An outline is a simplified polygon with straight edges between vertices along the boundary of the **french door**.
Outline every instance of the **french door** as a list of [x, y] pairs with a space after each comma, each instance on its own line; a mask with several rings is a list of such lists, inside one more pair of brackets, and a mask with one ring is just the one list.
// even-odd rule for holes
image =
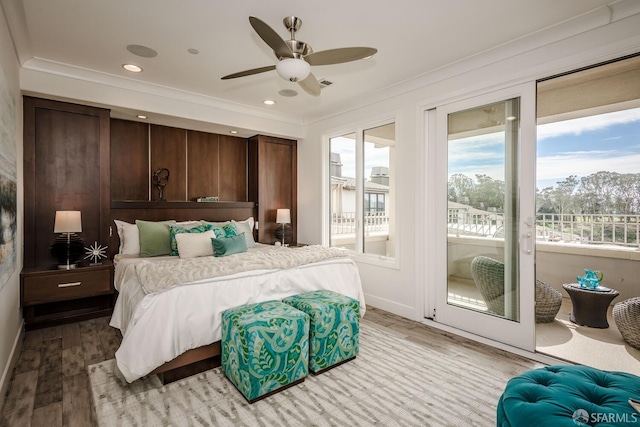
[[535, 350], [535, 252], [535, 82], [452, 103], [435, 108], [435, 148], [430, 162], [433, 182], [428, 199], [435, 217], [429, 228], [434, 239], [430, 242], [431, 266], [436, 272], [426, 276], [435, 282], [435, 300], [433, 316], [436, 321], [471, 333], [531, 351]]

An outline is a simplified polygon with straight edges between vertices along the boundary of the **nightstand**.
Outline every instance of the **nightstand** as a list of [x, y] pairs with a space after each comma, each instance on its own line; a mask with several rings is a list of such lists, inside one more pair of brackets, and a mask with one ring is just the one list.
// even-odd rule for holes
[[113, 264], [109, 261], [103, 261], [101, 265], [83, 266], [69, 270], [37, 269], [24, 268], [20, 275], [21, 291], [21, 302], [25, 324], [27, 330], [103, 316], [111, 314], [113, 305]]

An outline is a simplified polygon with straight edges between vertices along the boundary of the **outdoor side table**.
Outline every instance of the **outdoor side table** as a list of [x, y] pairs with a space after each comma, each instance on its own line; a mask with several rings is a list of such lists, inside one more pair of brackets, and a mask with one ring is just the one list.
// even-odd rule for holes
[[608, 328], [609, 324], [607, 320], [607, 311], [610, 304], [620, 293], [613, 289], [603, 288], [606, 290], [593, 290], [582, 288], [577, 284], [563, 284], [563, 288], [567, 291], [571, 299], [572, 307], [570, 318], [571, 322], [581, 325], [596, 328]]

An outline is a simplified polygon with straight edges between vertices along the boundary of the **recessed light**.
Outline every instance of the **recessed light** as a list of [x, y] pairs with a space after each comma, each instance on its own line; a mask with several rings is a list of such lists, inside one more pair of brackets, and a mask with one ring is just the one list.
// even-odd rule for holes
[[199, 54], [199, 50], [193, 48], [189, 48], [188, 51], [191, 54], [195, 55]]
[[138, 73], [143, 71], [142, 68], [136, 65], [132, 64], [123, 64], [122, 67], [126, 70], [131, 72]]
[[149, 118], [145, 115], [137, 115], [137, 118], [142, 119], [146, 119]]
[[230, 133], [233, 134], [238, 134], [238, 131], [236, 130], [231, 130]]
[[266, 99], [268, 100], [263, 100], [263, 104], [268, 105], [273, 105], [277, 103], [273, 100]]

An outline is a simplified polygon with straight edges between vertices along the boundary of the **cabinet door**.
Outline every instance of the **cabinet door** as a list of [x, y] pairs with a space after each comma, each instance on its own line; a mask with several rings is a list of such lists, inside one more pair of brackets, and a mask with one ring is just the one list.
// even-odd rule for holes
[[[168, 182], [164, 188], [164, 199], [168, 201], [183, 201], [187, 200], [186, 181], [187, 176], [186, 167], [186, 130], [177, 128], [155, 125], [150, 125], [151, 161], [151, 172], [164, 168], [168, 169], [170, 173]], [[151, 193], [152, 195], [151, 200], [159, 200], [159, 190], [152, 184]]]
[[149, 125], [146, 123], [115, 119], [111, 119], [111, 200], [149, 200], [150, 185], [149, 170]]
[[297, 141], [265, 136], [258, 136], [250, 138], [250, 156], [249, 163], [250, 183], [249, 187], [250, 201], [258, 202], [258, 219], [259, 223], [258, 236], [259, 242], [271, 244], [275, 242], [276, 217], [277, 209], [284, 208], [290, 209], [291, 215], [291, 223], [293, 239], [292, 243], [296, 244], [297, 228]]
[[220, 135], [219, 140], [220, 144], [219, 148], [220, 152], [219, 163], [219, 191], [220, 201], [247, 201], [247, 140], [242, 138], [224, 135]]
[[189, 130], [187, 132], [187, 154], [188, 176], [188, 196], [187, 200], [194, 200], [199, 197], [210, 196], [219, 196], [219, 136], [215, 134]]
[[106, 242], [109, 224], [109, 110], [29, 97], [24, 97], [24, 104], [24, 216], [24, 267], [35, 267], [55, 265], [55, 261], [50, 254], [49, 247], [53, 239], [55, 212], [59, 210], [79, 210], [82, 215], [82, 236], [85, 242]]

